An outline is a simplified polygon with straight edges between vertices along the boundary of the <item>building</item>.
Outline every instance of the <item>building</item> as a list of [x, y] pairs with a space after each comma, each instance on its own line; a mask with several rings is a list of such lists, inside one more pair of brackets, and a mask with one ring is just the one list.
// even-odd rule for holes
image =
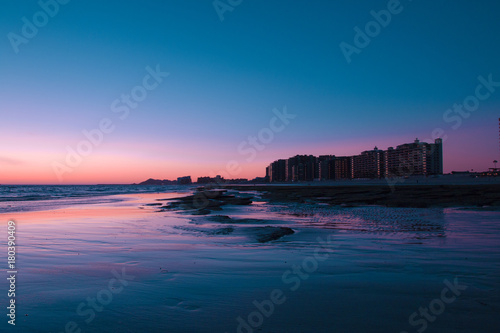
[[398, 156], [396, 151], [393, 147], [389, 147], [385, 153], [384, 156], [384, 176], [387, 177], [392, 177], [398, 174]]
[[297, 155], [286, 160], [286, 166], [285, 170], [286, 174], [286, 181], [314, 181], [316, 174], [316, 157], [312, 155]]
[[338, 180], [347, 179], [351, 179], [352, 177], [352, 157], [346, 156], [340, 156], [342, 157], [337, 157], [336, 156], [334, 169], [335, 177], [334, 179]]
[[443, 155], [442, 140], [443, 139], [439, 138], [435, 140], [434, 144], [431, 144], [431, 149], [430, 153], [431, 157], [430, 164], [429, 174], [434, 175], [439, 175], [443, 174]]
[[360, 155], [352, 156], [352, 173], [351, 178], [380, 178], [384, 177], [384, 151], [380, 150], [376, 147], [372, 150], [368, 151], [363, 151]]
[[332, 180], [369, 178], [400, 177], [415, 175], [438, 175], [443, 174], [443, 156], [442, 139], [436, 139], [434, 143], [425, 143], [416, 139], [413, 143], [399, 144], [396, 148], [390, 147], [384, 151], [376, 147], [372, 150], [364, 151], [360, 155], [348, 156], [322, 155], [318, 157], [311, 155], [300, 155], [275, 161], [266, 168], [266, 176], [270, 182], [288, 182], [322, 180], [320, 181]]
[[267, 176], [268, 176], [270, 182], [285, 182], [286, 180], [286, 160], [282, 159], [281, 159], [274, 162], [269, 165], [268, 170]]
[[385, 177], [397, 177], [415, 175], [438, 175], [443, 173], [442, 139], [436, 139], [434, 144], [420, 142], [417, 137], [413, 143], [399, 145], [396, 149], [389, 147], [385, 155]]
[[335, 178], [335, 155], [322, 155], [318, 157], [317, 162], [317, 166], [318, 170], [316, 178], [320, 180], [334, 180]]
[[192, 184], [191, 176], [186, 176], [182, 177], [178, 177], [177, 179], [177, 183], [180, 185], [187, 185]]

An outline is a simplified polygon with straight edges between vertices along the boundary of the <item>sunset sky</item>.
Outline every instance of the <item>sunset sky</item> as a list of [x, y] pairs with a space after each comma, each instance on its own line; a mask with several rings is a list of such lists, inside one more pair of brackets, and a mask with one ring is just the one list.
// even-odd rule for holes
[[[371, 11], [387, 10], [389, 1], [281, 1], [245, 0], [223, 13], [217, 12], [212, 0], [120, 1], [70, 1], [55, 8], [53, 0], [42, 0], [53, 16], [37, 13], [43, 10], [37, 0], [2, 1], [0, 30], [3, 37], [0, 46], [0, 184], [45, 184], [132, 183], [151, 178], [172, 179], [185, 175], [198, 176], [222, 174], [228, 162], [233, 160], [239, 167], [231, 178], [252, 178], [265, 175], [265, 167], [274, 160], [300, 154], [354, 155], [377, 146], [382, 149], [418, 139], [430, 142], [435, 129], [440, 128], [446, 137], [444, 144], [444, 170], [486, 170], [499, 158], [500, 76], [500, 1], [402, 1], [388, 23], [347, 61], [340, 47], [342, 42], [355, 46], [355, 26], [364, 31], [366, 24], [375, 19]], [[481, 97], [476, 111], [446, 112], [456, 104], [474, 101], [479, 91]], [[249, 137], [260, 134], [266, 139], [252, 155]], [[86, 156], [70, 160], [68, 151], [84, 150]], [[131, 94], [140, 97], [138, 102], [120, 100]], [[285, 110], [294, 117], [272, 120]], [[36, 33], [23, 25], [39, 22]], [[91, 131], [101, 126], [107, 131], [100, 136]], [[84, 131], [95, 134], [91, 144]]]

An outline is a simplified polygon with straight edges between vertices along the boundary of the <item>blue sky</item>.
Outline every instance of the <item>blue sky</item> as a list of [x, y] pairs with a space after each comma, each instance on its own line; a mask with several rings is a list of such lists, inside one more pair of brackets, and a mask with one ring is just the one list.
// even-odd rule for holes
[[[445, 145], [445, 170], [486, 169], [498, 155], [498, 118], [500, 114], [500, 91], [494, 92], [455, 130], [442, 118], [446, 110], [475, 92], [479, 75], [500, 82], [500, 3], [493, 1], [401, 1], [401, 13], [392, 15], [391, 21], [348, 64], [339, 46], [341, 42], [353, 44], [356, 25], [362, 29], [373, 19], [370, 12], [387, 9], [388, 1], [243, 1], [220, 19], [211, 1], [72, 1], [59, 7], [59, 12], [15, 53], [8, 37], [11, 32], [22, 36], [23, 16], [30, 21], [41, 8], [38, 1], [4, 1], [0, 18], [1, 41], [0, 86], [1, 132], [0, 167], [7, 182], [56, 182], [52, 162], [65, 160], [67, 146], [76, 146], [82, 139], [82, 130], [97, 127], [101, 118], [110, 117], [117, 128], [76, 167], [65, 175], [65, 182], [91, 182], [109, 179], [119, 182], [141, 181], [142, 177], [175, 178], [182, 171], [197, 177], [223, 168], [228, 160], [238, 160], [244, 168], [238, 176], [251, 178], [263, 175], [265, 166], [273, 160], [300, 153], [347, 155], [375, 147], [382, 148], [429, 137], [434, 128], [443, 128], [448, 136]], [[157, 66], [171, 74], [122, 122], [110, 110], [110, 103], [142, 82], [147, 66]], [[238, 144], [268, 125], [274, 108], [284, 108], [297, 116], [249, 163], [237, 151]], [[119, 176], [108, 170], [110, 160], [127, 167]], [[95, 170], [103, 170], [101, 177]]]

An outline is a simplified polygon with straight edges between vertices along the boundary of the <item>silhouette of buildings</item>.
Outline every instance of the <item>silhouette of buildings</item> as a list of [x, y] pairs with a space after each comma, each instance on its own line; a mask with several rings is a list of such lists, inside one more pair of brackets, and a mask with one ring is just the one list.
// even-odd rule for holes
[[220, 175], [216, 175], [215, 177], [204, 176], [202, 177], [198, 177], [196, 183], [199, 184], [224, 184], [228, 183], [233, 184], [242, 184], [250, 182], [249, 181], [249, 180], [244, 178], [232, 179], [226, 179]]
[[424, 143], [417, 139], [412, 143], [399, 145], [396, 149], [389, 147], [385, 154], [385, 161], [386, 165], [385, 170], [385, 176], [388, 177], [402, 175], [435, 175], [443, 173], [442, 150], [442, 139], [436, 139], [434, 144]]
[[311, 181], [315, 179], [317, 175], [316, 166], [317, 168], [317, 158], [312, 155], [297, 155], [294, 157], [292, 157], [286, 160], [286, 166], [285, 170], [286, 174], [286, 181]]
[[333, 180], [350, 179], [396, 177], [415, 175], [438, 175], [443, 174], [443, 162], [442, 139], [437, 139], [432, 144], [421, 142], [417, 139], [412, 143], [402, 144], [395, 148], [391, 147], [384, 151], [376, 147], [372, 150], [364, 151], [360, 155], [348, 156], [322, 155], [318, 157], [311, 155], [300, 155], [275, 161], [266, 168], [266, 177], [271, 182], [288, 182], [322, 180]]
[[335, 177], [335, 156], [333, 155], [322, 155], [320, 156], [319, 156], [317, 161], [318, 165], [318, 178], [321, 180], [325, 180], [334, 179]]
[[192, 184], [191, 176], [185, 176], [183, 177], [178, 177], [177, 180], [178, 185], [187, 185]]
[[266, 174], [269, 178], [270, 183], [271, 182], [282, 182], [286, 181], [286, 160], [282, 159], [281, 159], [274, 162], [269, 165], [267, 174]]
[[351, 178], [382, 178], [384, 171], [384, 152], [375, 147], [373, 150], [368, 151], [364, 151], [359, 155], [352, 156], [352, 161]]
[[343, 157], [336, 157], [334, 163], [335, 175], [334, 179], [339, 179], [337, 180], [346, 179], [351, 179], [352, 175], [352, 161], [351, 157], [345, 156], [341, 156]]

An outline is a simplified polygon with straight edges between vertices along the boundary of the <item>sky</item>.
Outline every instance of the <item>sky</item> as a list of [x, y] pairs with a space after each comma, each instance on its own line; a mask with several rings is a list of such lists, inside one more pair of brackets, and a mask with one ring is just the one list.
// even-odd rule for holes
[[380, 150], [419, 139], [431, 143], [435, 137], [444, 137], [444, 170], [487, 170], [499, 156], [500, 78], [500, 1], [365, 0], [361, 1], [167, 0], [163, 1], [1, 0], [0, 21], [0, 184], [82, 184], [139, 182], [149, 178], [170, 179], [190, 175], [194, 178], [219, 174], [231, 178], [252, 178], [265, 175], [265, 167], [274, 160], [300, 154], [354, 155], [377, 146]]

